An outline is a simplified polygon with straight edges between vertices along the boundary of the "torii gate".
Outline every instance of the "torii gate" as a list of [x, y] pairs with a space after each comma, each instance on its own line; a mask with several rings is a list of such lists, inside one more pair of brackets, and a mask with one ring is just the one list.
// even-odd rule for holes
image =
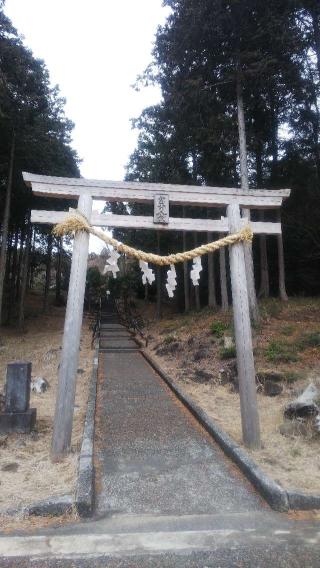
[[[59, 198], [78, 199], [78, 210], [85, 215], [91, 224], [99, 227], [147, 229], [220, 233], [235, 233], [248, 223], [248, 219], [240, 215], [249, 209], [275, 209], [279, 212], [284, 199], [289, 198], [290, 190], [248, 190], [229, 188], [132, 182], [95, 181], [78, 178], [66, 178], [37, 175], [23, 172], [23, 178], [35, 195]], [[70, 450], [75, 392], [80, 343], [89, 243], [89, 236], [85, 231], [75, 234], [62, 348], [52, 442], [52, 456], [55, 460]], [[239, 243], [230, 247], [230, 261], [235, 337], [237, 356], [243, 439], [245, 444], [251, 448], [260, 448], [260, 429], [256, 395], [255, 374], [244, 249], [245, 243]], [[103, 215], [92, 211], [92, 199], [109, 201], [140, 202], [145, 203], [154, 202], [154, 217], [125, 215]], [[203, 219], [169, 218], [169, 203], [194, 206], [227, 208], [227, 216], [217, 220]], [[69, 212], [34, 210], [31, 214], [31, 222], [41, 224], [56, 224], [64, 221]], [[280, 222], [250, 222], [254, 234], [280, 235], [282, 231]]]

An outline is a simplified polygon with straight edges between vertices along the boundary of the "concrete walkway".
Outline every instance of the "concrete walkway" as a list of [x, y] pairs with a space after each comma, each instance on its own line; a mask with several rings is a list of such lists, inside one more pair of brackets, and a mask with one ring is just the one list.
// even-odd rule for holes
[[96, 439], [96, 467], [97, 471], [96, 512], [100, 517], [114, 513], [177, 515], [208, 514], [257, 511], [267, 507], [244, 478], [225, 456], [205, 431], [179, 401], [145, 359], [126, 330], [113, 323], [103, 326], [99, 367]]

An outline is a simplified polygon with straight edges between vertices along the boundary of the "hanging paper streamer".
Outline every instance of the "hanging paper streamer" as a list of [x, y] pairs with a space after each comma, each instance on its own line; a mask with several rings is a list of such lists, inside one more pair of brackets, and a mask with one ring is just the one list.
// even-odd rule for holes
[[201, 257], [197, 257], [193, 259], [193, 264], [192, 269], [190, 273], [190, 276], [194, 286], [198, 286], [199, 284], [200, 277], [200, 273], [202, 270]]
[[116, 278], [117, 274], [118, 271], [119, 273], [118, 261], [120, 254], [114, 249], [112, 249], [109, 258], [107, 259], [107, 263], [104, 269], [103, 273], [104, 275], [108, 272], [112, 272], [113, 277]]
[[167, 275], [167, 282], [166, 287], [168, 294], [169, 298], [173, 298], [175, 289], [176, 289], [177, 284], [176, 277], [176, 270], [174, 265], [170, 265], [170, 270], [168, 270]]
[[149, 267], [147, 262], [140, 260], [139, 263], [140, 268], [143, 274], [142, 275], [142, 281], [144, 285], [148, 283], [151, 285], [155, 280], [155, 276], [152, 269], [150, 268]]

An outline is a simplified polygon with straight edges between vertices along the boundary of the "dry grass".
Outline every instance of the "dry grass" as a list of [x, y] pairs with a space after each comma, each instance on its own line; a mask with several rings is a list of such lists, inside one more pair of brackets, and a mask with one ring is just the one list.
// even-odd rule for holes
[[[312, 380], [320, 385], [320, 347], [311, 347], [300, 353], [298, 362], [272, 363], [266, 359], [266, 349], [270, 340], [280, 341], [290, 335], [290, 342], [294, 343], [306, 330], [310, 331], [319, 330], [320, 312], [320, 301], [312, 299], [297, 300], [284, 305], [274, 301], [262, 303], [263, 324], [256, 336], [256, 368], [298, 373], [302, 378], [295, 382], [285, 384], [282, 394], [271, 398], [258, 393], [258, 400], [261, 424], [263, 448], [259, 451], [252, 452], [252, 457], [265, 471], [287, 489], [298, 489], [311, 493], [320, 493], [320, 455], [319, 451], [320, 435], [298, 436], [287, 438], [280, 434], [279, 427], [283, 422], [283, 410], [287, 403], [291, 400]], [[227, 325], [231, 323], [231, 314], [214, 313], [204, 310], [199, 314], [182, 315], [178, 316], [167, 313], [165, 318], [159, 322], [154, 321], [152, 312], [153, 308], [149, 306], [147, 313], [149, 317], [148, 331], [150, 338], [148, 347], [159, 363], [214, 420], [240, 444], [242, 440], [239, 395], [228, 385], [222, 385], [219, 381], [219, 371], [227, 365], [229, 361], [223, 361], [217, 356], [221, 348], [219, 340], [214, 338], [210, 330], [213, 321], [221, 321]], [[158, 348], [177, 340], [179, 346], [173, 353], [157, 356], [155, 352]], [[207, 384], [200, 384], [194, 380], [194, 373], [198, 369], [212, 374], [212, 378]], [[194, 352], [204, 347], [208, 355], [199, 361], [194, 361]]]
[[[0, 510], [28, 504], [45, 498], [49, 496], [73, 493], [75, 484], [78, 453], [81, 442], [93, 355], [90, 344], [91, 337], [88, 322], [84, 321], [82, 336], [79, 368], [84, 370], [78, 375], [71, 454], [58, 463], [52, 463], [49, 456], [57, 385], [57, 373], [60, 356], [64, 318], [64, 309], [51, 307], [48, 315], [40, 314], [38, 296], [31, 296], [29, 308], [30, 316], [26, 321], [27, 333], [20, 336], [14, 329], [2, 329], [1, 334], [3, 345], [0, 349], [0, 388], [4, 387], [6, 364], [14, 360], [26, 360], [32, 362], [32, 377], [42, 376], [49, 382], [50, 388], [41, 395], [32, 392], [30, 406], [37, 408], [37, 422], [36, 431], [30, 435], [20, 434], [8, 435], [6, 446], [0, 448], [1, 491], [0, 496]], [[17, 471], [2, 471], [9, 464], [17, 464]]]
[[65, 527], [66, 525], [75, 523], [79, 521], [79, 518], [77, 514], [72, 512], [73, 513], [61, 515], [60, 517], [45, 517], [29, 516], [24, 517], [23, 515], [7, 516], [0, 516], [0, 530], [1, 534], [11, 533], [18, 530], [20, 534], [26, 532], [29, 534], [35, 532], [39, 529], [48, 528], [57, 528], [61, 526]]

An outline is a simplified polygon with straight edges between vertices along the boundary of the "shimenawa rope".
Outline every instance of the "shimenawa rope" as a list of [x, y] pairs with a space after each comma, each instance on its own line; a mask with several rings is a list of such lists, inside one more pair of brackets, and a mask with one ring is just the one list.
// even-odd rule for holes
[[85, 231], [90, 234], [94, 235], [113, 247], [118, 251], [136, 259], [162, 266], [174, 264], [187, 261], [206, 254], [214, 252], [224, 247], [242, 242], [252, 242], [253, 234], [251, 227], [247, 226], [235, 233], [185, 252], [162, 256], [151, 253], [147, 253], [124, 244], [109, 236], [101, 230], [91, 226], [86, 217], [77, 210], [70, 210], [69, 214], [63, 222], [56, 225], [53, 230], [53, 234], [60, 237], [67, 234], [71, 235], [81, 231]]

